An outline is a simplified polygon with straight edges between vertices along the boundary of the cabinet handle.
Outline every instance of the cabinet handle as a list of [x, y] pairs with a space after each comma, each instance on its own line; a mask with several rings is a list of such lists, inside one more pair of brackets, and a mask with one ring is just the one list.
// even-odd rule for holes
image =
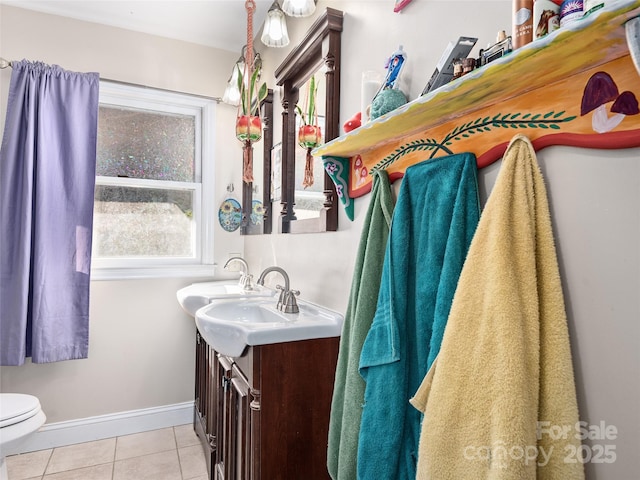
[[216, 450], [217, 445], [216, 436], [211, 434], [206, 434], [207, 441], [210, 446], [213, 450]]
[[250, 409], [254, 411], [260, 411], [261, 407], [260, 400], [260, 391], [255, 389], [250, 389], [249, 393], [252, 397], [252, 400], [249, 405]]

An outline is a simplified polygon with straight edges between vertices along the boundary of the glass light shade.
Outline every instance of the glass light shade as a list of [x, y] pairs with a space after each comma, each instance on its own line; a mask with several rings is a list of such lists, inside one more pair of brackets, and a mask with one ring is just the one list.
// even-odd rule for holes
[[237, 74], [235, 82], [232, 77], [226, 87], [222, 100], [225, 103], [234, 106], [238, 107], [240, 100], [240, 93], [237, 86]]
[[237, 85], [238, 80], [239, 72], [244, 72], [245, 67], [245, 63], [244, 58], [240, 58], [236, 63], [233, 68], [230, 83]]
[[241, 56], [233, 67], [231, 76], [226, 87], [222, 100], [225, 103], [234, 106], [238, 106], [240, 99], [240, 93], [238, 87], [238, 81], [239, 73], [244, 71], [245, 65], [245, 61], [243, 56]]
[[269, 10], [264, 25], [261, 41], [268, 47], [286, 47], [289, 43], [289, 39], [285, 17], [284, 13], [279, 6], [276, 0]]
[[282, 8], [285, 14], [295, 17], [304, 17], [309, 16], [314, 13], [316, 6], [314, 0], [284, 0], [283, 6]]

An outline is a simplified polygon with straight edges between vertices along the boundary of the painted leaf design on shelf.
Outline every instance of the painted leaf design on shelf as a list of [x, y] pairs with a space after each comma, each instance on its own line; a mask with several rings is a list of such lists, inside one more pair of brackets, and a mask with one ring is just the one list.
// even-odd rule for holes
[[434, 139], [425, 139], [421, 140], [415, 140], [399, 147], [395, 151], [373, 167], [371, 171], [385, 169], [407, 153], [418, 151], [433, 150], [437, 151], [443, 149], [449, 154], [453, 153]]
[[488, 132], [496, 128], [521, 129], [545, 129], [560, 130], [560, 124], [573, 121], [577, 116], [566, 116], [564, 111], [557, 112], [551, 111], [546, 113], [499, 113], [493, 116], [480, 117], [472, 121], [457, 126], [439, 142], [432, 138], [415, 140], [401, 146], [374, 166], [371, 170], [379, 170], [387, 168], [406, 154], [418, 151], [432, 151], [430, 158], [434, 158], [438, 152], [442, 151], [446, 154], [454, 154], [453, 150], [449, 148], [454, 142], [469, 138], [474, 135]]

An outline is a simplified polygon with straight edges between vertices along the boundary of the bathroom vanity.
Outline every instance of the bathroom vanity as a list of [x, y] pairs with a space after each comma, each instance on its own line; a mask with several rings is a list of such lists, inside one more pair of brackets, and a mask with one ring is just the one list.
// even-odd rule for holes
[[194, 427], [206, 450], [209, 475], [211, 480], [256, 480], [327, 479], [326, 454], [330, 409], [339, 343], [339, 337], [322, 338], [262, 345], [248, 346], [240, 357], [230, 357], [217, 353], [197, 332], [196, 361], [196, 381]]
[[[178, 302], [196, 322], [196, 349], [194, 427], [205, 451], [210, 480], [298, 480], [329, 479], [326, 460], [330, 411], [340, 336], [344, 319], [342, 314], [304, 300], [294, 301], [299, 292], [289, 289], [288, 274], [278, 267], [269, 267], [263, 271], [257, 284], [249, 290], [227, 282], [206, 282], [189, 285], [177, 292]], [[261, 286], [264, 275], [277, 270], [284, 276], [285, 286], [280, 288], [281, 298], [276, 298], [276, 291]]]

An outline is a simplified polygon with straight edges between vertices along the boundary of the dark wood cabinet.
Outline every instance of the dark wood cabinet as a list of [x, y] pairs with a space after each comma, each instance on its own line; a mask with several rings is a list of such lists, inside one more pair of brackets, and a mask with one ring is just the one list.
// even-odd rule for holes
[[217, 413], [219, 409], [215, 399], [217, 398], [218, 370], [217, 354], [197, 332], [196, 339], [195, 384], [194, 423], [194, 429], [201, 441], [205, 454], [208, 472], [213, 471], [216, 463], [217, 435]]
[[218, 393], [218, 406], [220, 414], [217, 429], [218, 446], [217, 453], [217, 460], [213, 477], [217, 480], [234, 479], [251, 479], [251, 459], [250, 402], [250, 387], [245, 377], [229, 357], [219, 356], [218, 372], [221, 379], [220, 389]]
[[339, 342], [339, 337], [248, 347], [241, 357], [232, 358], [216, 353], [199, 337], [196, 362], [196, 407], [194, 425], [207, 453], [209, 471], [211, 480], [303, 480], [329, 479], [326, 467], [326, 453], [330, 408]]

